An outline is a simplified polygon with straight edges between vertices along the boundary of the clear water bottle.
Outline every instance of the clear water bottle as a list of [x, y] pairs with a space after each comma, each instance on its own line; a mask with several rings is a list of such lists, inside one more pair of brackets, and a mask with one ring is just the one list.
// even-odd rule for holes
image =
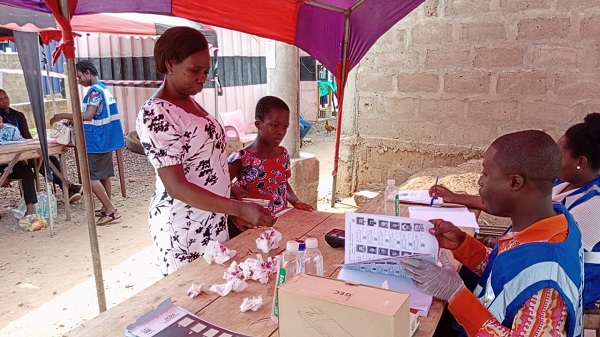
[[302, 268], [304, 273], [313, 275], [322, 276], [324, 275], [323, 264], [323, 256], [318, 247], [318, 240], [315, 238], [307, 238], [305, 242], [306, 248], [302, 256]]
[[387, 182], [387, 186], [384, 192], [385, 208], [385, 215], [398, 215], [396, 211], [396, 197], [398, 193], [398, 189], [395, 185], [395, 180], [390, 178]]
[[274, 296], [273, 299], [273, 308], [271, 317], [274, 321], [278, 321], [279, 311], [277, 293], [277, 288], [287, 280], [300, 273], [301, 271], [301, 257], [299, 251], [299, 242], [290, 240], [286, 245], [286, 250], [282, 253], [279, 265]]

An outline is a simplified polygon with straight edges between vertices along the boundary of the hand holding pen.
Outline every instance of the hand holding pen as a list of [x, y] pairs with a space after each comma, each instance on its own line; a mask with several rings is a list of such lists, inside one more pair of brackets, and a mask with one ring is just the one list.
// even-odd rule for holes
[[438, 185], [439, 179], [439, 174], [436, 178], [434, 186], [429, 190], [429, 191], [431, 198], [429, 206], [433, 206], [434, 200], [435, 199], [438, 197], [434, 189], [434, 193], [432, 193], [432, 189]]

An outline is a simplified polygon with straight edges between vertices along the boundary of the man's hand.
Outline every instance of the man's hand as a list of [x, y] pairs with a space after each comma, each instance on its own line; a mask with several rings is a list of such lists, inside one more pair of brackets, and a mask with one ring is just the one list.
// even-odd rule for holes
[[430, 231], [431, 234], [435, 236], [439, 243], [439, 247], [453, 250], [457, 249], [464, 241], [466, 237], [466, 233], [461, 230], [450, 222], [439, 219], [432, 219], [434, 220], [429, 220], [434, 226]]
[[239, 217], [244, 221], [254, 226], [265, 226], [269, 227], [275, 224], [278, 219], [270, 215], [269, 210], [256, 203], [248, 202], [243, 202], [243, 206], [242, 211]]
[[445, 301], [450, 301], [465, 287], [464, 283], [455, 269], [450, 266], [440, 267], [432, 263], [415, 258], [407, 257], [401, 259], [400, 263], [405, 274], [411, 277], [415, 286], [424, 292]]
[[455, 193], [449, 189], [441, 185], [435, 185], [429, 188], [429, 195], [433, 198], [438, 199], [436, 198], [441, 198], [446, 202], [454, 202], [455, 198]]

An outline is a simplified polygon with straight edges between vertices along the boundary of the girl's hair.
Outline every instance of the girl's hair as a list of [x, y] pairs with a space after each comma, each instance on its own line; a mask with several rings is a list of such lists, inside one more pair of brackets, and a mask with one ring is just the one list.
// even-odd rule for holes
[[567, 141], [567, 146], [571, 151], [571, 156], [574, 158], [581, 156], [585, 156], [590, 163], [592, 169], [596, 171], [600, 169], [600, 113], [595, 112], [589, 114], [584, 118], [584, 122], [571, 126], [565, 133]]
[[164, 74], [168, 73], [166, 62], [172, 62], [177, 65], [191, 55], [203, 50], [208, 49], [208, 43], [202, 32], [190, 27], [173, 27], [166, 30], [157, 40], [154, 49], [154, 53], [156, 68], [159, 73]]
[[285, 110], [289, 112], [290, 110], [287, 104], [281, 99], [277, 97], [273, 96], [265, 96], [260, 99], [257, 103], [255, 111], [255, 119], [259, 120], [264, 121], [264, 117], [269, 113], [271, 109], [281, 109]]
[[76, 70], [77, 70], [84, 74], [87, 72], [94, 76], [98, 76], [98, 71], [94, 65], [91, 60], [80, 60], [80, 61], [76, 63]]

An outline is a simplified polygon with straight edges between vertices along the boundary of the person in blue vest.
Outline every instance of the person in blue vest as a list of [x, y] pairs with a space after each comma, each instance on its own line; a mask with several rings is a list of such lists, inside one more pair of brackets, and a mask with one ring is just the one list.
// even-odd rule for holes
[[[76, 65], [78, 83], [85, 87], [91, 87], [83, 98], [82, 115], [84, 127], [85, 140], [88, 156], [88, 161], [91, 180], [92, 191], [102, 204], [102, 208], [95, 211], [98, 217], [97, 225], [105, 225], [120, 218], [120, 214], [111, 201], [111, 185], [110, 178], [114, 176], [113, 151], [124, 148], [124, 137], [116, 101], [108, 89], [98, 78], [98, 72], [91, 60], [81, 60]], [[72, 120], [73, 114], [57, 114], [51, 120], [51, 124], [63, 119]]]
[[[586, 309], [595, 307], [595, 303], [600, 299], [600, 142], [600, 113], [589, 113], [584, 119], [584, 122], [573, 125], [557, 140], [562, 156], [562, 163], [559, 178], [555, 183], [552, 192], [552, 198], [554, 202], [564, 205], [577, 222], [582, 233], [584, 252], [585, 272], [584, 303]], [[441, 185], [436, 185], [430, 188], [430, 193], [443, 198], [447, 202], [463, 204], [471, 208], [486, 210], [479, 196], [455, 193]], [[486, 238], [485, 242], [492, 248], [498, 240], [491, 238]]]
[[[401, 265], [417, 287], [425, 292], [448, 302], [448, 309], [462, 329], [462, 335], [478, 336], [583, 336], [583, 250], [581, 233], [574, 219], [563, 205], [552, 203], [552, 189], [561, 169], [561, 155], [559, 147], [548, 134], [537, 130], [527, 130], [504, 135], [495, 140], [487, 150], [484, 157], [482, 174], [479, 180], [481, 201], [491, 215], [510, 217], [513, 222], [492, 250], [487, 247], [449, 222], [439, 219], [430, 220], [435, 226], [429, 231], [438, 239], [441, 248], [450, 249], [457, 260], [480, 276], [478, 284], [473, 292], [469, 291], [454, 267], [440, 266], [415, 258], [402, 259]], [[458, 335], [444, 332], [444, 336]]]

